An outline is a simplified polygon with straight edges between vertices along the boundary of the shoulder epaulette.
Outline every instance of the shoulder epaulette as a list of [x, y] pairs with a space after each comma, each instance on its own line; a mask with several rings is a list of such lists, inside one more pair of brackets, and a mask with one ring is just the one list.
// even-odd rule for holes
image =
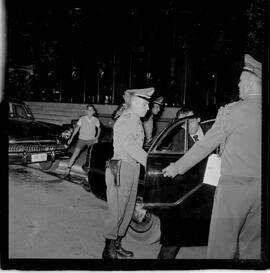
[[225, 106], [221, 106], [218, 110], [218, 113], [216, 119], [219, 119], [223, 117], [225, 110]]
[[232, 108], [242, 102], [240, 101], [237, 101], [227, 104], [223, 107], [226, 107], [224, 108], [228, 110]]
[[129, 112], [124, 112], [121, 116], [122, 119], [129, 119], [131, 117], [131, 113]]

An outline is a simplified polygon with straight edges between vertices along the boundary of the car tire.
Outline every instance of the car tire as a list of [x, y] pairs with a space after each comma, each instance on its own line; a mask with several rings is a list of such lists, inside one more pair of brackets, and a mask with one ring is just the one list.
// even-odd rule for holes
[[134, 220], [132, 220], [128, 230], [127, 232], [129, 236], [138, 242], [145, 244], [152, 244], [158, 242], [160, 239], [161, 232], [160, 229], [160, 218], [151, 213], [147, 212], [147, 213], [143, 221], [139, 223]]
[[54, 161], [50, 161], [40, 162], [39, 164], [42, 170], [46, 172], [51, 172], [57, 169], [59, 165], [60, 161], [61, 160], [56, 160]]

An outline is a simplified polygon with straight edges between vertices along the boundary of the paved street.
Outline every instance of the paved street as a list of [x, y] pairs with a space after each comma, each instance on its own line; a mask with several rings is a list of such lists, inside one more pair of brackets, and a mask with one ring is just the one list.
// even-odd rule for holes
[[[10, 165], [9, 170], [9, 258], [65, 258], [99, 259], [101, 255], [104, 244], [104, 240], [102, 234], [103, 227], [107, 216], [107, 203], [98, 199], [91, 193], [86, 192], [80, 185], [63, 180], [57, 183], [55, 177], [36, 169], [20, 166]], [[134, 250], [136, 259], [156, 259], [160, 247], [159, 242], [148, 246], [137, 242], [132, 238], [127, 236], [123, 242], [124, 247]], [[205, 257], [206, 247], [194, 247], [192, 248], [182, 248], [178, 254], [177, 259], [200, 259]]]

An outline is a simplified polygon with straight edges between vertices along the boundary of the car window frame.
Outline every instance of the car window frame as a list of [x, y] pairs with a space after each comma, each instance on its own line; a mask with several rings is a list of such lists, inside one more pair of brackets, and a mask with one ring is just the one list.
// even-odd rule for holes
[[27, 113], [29, 114], [31, 118], [29, 119], [34, 120], [35, 120], [34, 114], [33, 113], [30, 107], [26, 104], [24, 104], [24, 108], [25, 108]]
[[[167, 153], [174, 155], [178, 155], [176, 154], [182, 155], [186, 153], [189, 149], [188, 144], [188, 128], [189, 120], [195, 117], [194, 115], [190, 115], [192, 116], [185, 117], [174, 122], [167, 127], [162, 130], [151, 146], [148, 152], [148, 154], [159, 155]], [[169, 135], [171, 131], [175, 129], [175, 127], [179, 125], [182, 121], [183, 122], [185, 127], [184, 126], [185, 132], [185, 140], [184, 151], [171, 151], [169, 150], [165, 152], [161, 152], [160, 150], [157, 150], [157, 148], [164, 139]], [[213, 126], [214, 122], [215, 122], [215, 118], [211, 118], [200, 122], [201, 125], [207, 123], [213, 122], [211, 126]]]
[[[174, 122], [167, 127], [162, 130], [159, 135], [153, 143], [149, 150], [148, 154], [161, 155], [167, 153], [174, 155], [182, 155], [186, 153], [188, 148], [188, 134], [187, 134], [189, 118], [192, 117], [192, 116], [188, 117], [185, 117]], [[185, 140], [184, 151], [171, 151], [169, 150], [165, 152], [161, 152], [160, 150], [157, 150], [158, 145], [169, 135], [171, 131], [175, 129], [177, 126], [181, 126], [180, 123], [184, 124], [185, 134]]]
[[[27, 120], [35, 120], [34, 116], [29, 106], [27, 105], [18, 103], [10, 102], [9, 105], [9, 117], [14, 118], [21, 118]], [[25, 116], [18, 115], [17, 108], [20, 107], [24, 110]]]

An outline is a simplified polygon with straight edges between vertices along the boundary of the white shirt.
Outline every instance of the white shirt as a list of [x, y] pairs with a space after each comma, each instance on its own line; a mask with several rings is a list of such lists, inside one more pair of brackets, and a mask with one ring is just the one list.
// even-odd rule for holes
[[77, 123], [78, 126], [80, 126], [79, 137], [79, 139], [85, 140], [87, 141], [95, 138], [96, 130], [95, 126], [96, 127], [100, 127], [100, 123], [97, 117], [92, 116], [90, 120], [86, 114], [86, 116], [82, 116]]

